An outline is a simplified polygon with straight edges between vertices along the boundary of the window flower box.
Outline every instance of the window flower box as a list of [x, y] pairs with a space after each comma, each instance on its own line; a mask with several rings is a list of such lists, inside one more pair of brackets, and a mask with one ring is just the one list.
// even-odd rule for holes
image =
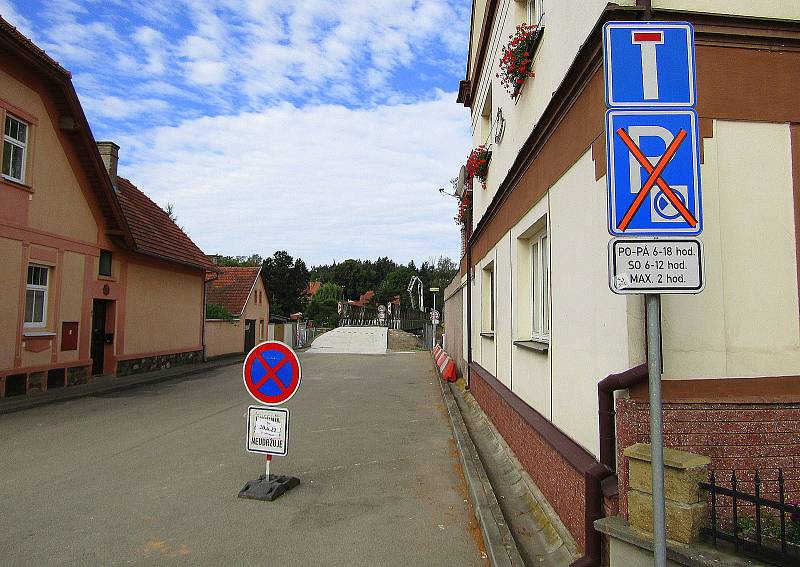
[[534, 53], [540, 41], [543, 29], [536, 25], [520, 24], [516, 29], [515, 33], [509, 36], [510, 42], [503, 50], [503, 54], [500, 61], [500, 69], [497, 76], [514, 101], [519, 97], [528, 78], [532, 78], [535, 74], [532, 68]]
[[486, 187], [486, 179], [488, 175], [488, 170], [491, 159], [492, 152], [486, 145], [481, 145], [471, 151], [467, 160], [466, 165], [467, 174], [470, 179], [477, 178], [481, 183], [484, 190]]

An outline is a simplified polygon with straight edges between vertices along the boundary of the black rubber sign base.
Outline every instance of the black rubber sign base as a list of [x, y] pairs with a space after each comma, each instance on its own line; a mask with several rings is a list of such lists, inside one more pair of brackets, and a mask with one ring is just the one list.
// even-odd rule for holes
[[238, 494], [238, 497], [266, 501], [273, 501], [289, 490], [301, 484], [299, 478], [285, 475], [270, 475], [268, 480], [263, 473], [258, 479], [247, 482]]

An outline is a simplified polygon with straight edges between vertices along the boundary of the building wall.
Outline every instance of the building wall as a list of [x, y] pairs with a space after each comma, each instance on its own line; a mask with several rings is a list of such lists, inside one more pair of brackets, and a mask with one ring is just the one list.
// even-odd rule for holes
[[795, 2], [783, 0], [763, 0], [756, 2], [749, 0], [652, 0], [653, 9], [679, 10], [691, 12], [726, 14], [755, 17], [760, 17], [793, 20], [800, 20], [800, 6]]
[[0, 369], [13, 367], [16, 346], [19, 331], [17, 325], [21, 279], [20, 274], [22, 267], [22, 256], [23, 250], [22, 243], [18, 241], [0, 238], [0, 258], [3, 258], [4, 269], [0, 271], [0, 287], [3, 291], [0, 295], [0, 319], [3, 323], [0, 327]]
[[207, 358], [212, 358], [229, 354], [242, 353], [244, 349], [244, 322], [237, 320], [230, 321], [210, 320], [206, 320], [205, 337], [206, 345], [205, 352]]
[[[34, 88], [39, 85], [32, 78], [30, 83], [18, 80], [7, 72], [12, 70], [0, 63], [0, 98], [9, 105], [9, 112], [30, 123], [30, 135], [28, 161], [25, 184], [30, 186], [29, 196], [25, 218], [8, 219], [15, 224], [27, 225], [31, 228], [86, 242], [98, 242], [97, 224], [98, 215], [88, 202], [65, 150], [65, 146], [54, 124], [45, 102]], [[10, 189], [9, 184], [3, 183], [5, 190], [20, 191], [21, 189]]]
[[[778, 468], [784, 471], [787, 502], [800, 497], [800, 435], [797, 425], [800, 421], [800, 403], [737, 403], [729, 401], [710, 399], [704, 402], [696, 401], [665, 400], [663, 407], [664, 441], [666, 446], [711, 457], [710, 469], [716, 471], [719, 485], [730, 487], [731, 471], [735, 469], [744, 490], [753, 492], [752, 477], [757, 468], [764, 483], [762, 488], [764, 496], [777, 498], [777, 482]], [[620, 512], [627, 517], [628, 462], [622, 453], [626, 448], [638, 442], [649, 443], [649, 401], [642, 398], [617, 400], [618, 460], [619, 464]]]
[[[545, 32], [536, 56], [535, 73], [516, 103], [498, 84], [488, 88], [473, 84], [472, 124], [474, 146], [487, 141], [488, 121], [485, 110], [491, 98], [491, 119], [500, 106], [507, 121], [503, 142], [495, 143], [486, 190], [475, 184], [471, 266], [463, 265], [462, 276], [475, 273], [470, 285], [472, 300], [472, 392], [532, 475], [578, 541], [583, 541], [583, 527], [571, 516], [576, 504], [564, 500], [564, 489], [585, 497], [579, 466], [568, 474], [558, 460], [577, 450], [556, 451], [538, 429], [545, 420], [595, 459], [598, 454], [597, 382], [609, 374], [625, 370], [646, 361], [643, 297], [615, 295], [608, 289], [603, 77], [598, 36], [586, 37], [606, 3], [587, 2], [584, 10], [576, 11], [573, 4], [546, 2]], [[766, 467], [778, 455], [789, 468], [797, 454], [790, 426], [771, 424], [770, 419], [794, 419], [800, 397], [796, 379], [800, 372], [800, 306], [798, 302], [798, 204], [800, 200], [800, 118], [795, 101], [800, 64], [797, 52], [769, 38], [780, 29], [745, 29], [740, 41], [720, 32], [721, 22], [698, 23], [697, 65], [705, 228], [702, 238], [706, 257], [706, 291], [696, 296], [663, 296], [662, 317], [665, 383], [690, 390], [702, 380], [730, 384], [740, 377], [752, 394], [745, 403], [712, 397], [668, 406], [668, 445], [699, 451], [705, 447], [721, 469], [752, 453], [758, 460], [740, 460], [743, 467]], [[549, 239], [551, 321], [547, 353], [513, 344], [530, 336], [530, 262], [526, 256], [527, 239], [545, 228]], [[621, 400], [619, 449], [646, 438], [647, 417], [640, 410], [646, 402]], [[488, 266], [494, 266], [496, 318], [493, 336], [486, 333]], [[746, 9], [764, 16], [797, 18], [793, 7], [766, 2]], [[745, 4], [703, 1], [708, 10], [726, 13]], [[492, 207], [492, 217], [484, 215], [502, 183], [507, 192]], [[500, 49], [514, 29], [506, 19]], [[563, 481], [555, 484], [541, 469], [556, 473]], [[568, 66], [573, 65], [562, 89], [555, 92]], [[587, 46], [576, 61], [571, 56], [584, 41]], [[497, 80], [493, 68], [480, 82]], [[491, 43], [487, 61], [498, 60]]]
[[[269, 303], [263, 281], [260, 276], [256, 280], [255, 284], [248, 299], [241, 319], [251, 319], [256, 321], [256, 341], [267, 340], [269, 315]], [[263, 323], [263, 336], [260, 336], [261, 323]], [[260, 297], [261, 303], [255, 301]]]
[[701, 167], [705, 227], [701, 236], [706, 257], [706, 289], [697, 296], [662, 296], [662, 311], [665, 378], [741, 377], [792, 375], [800, 373], [800, 327], [798, 323], [797, 254], [796, 248], [790, 125], [716, 120], [713, 125], [713, 137], [704, 140], [704, 162]]
[[204, 272], [187, 268], [183, 269], [166, 270], [148, 262], [131, 262], [128, 269], [126, 295], [125, 346], [118, 354], [125, 357], [144, 356], [157, 352], [202, 349], [201, 331], [204, 319], [203, 302]]
[[[486, 189], [481, 189], [479, 184], [475, 183], [473, 226], [478, 222], [505, 178], [521, 147], [546, 108], [585, 39], [601, 15], [607, 4], [606, 0], [583, 0], [578, 10], [573, 2], [544, 1], [544, 35], [534, 57], [535, 77], [529, 78], [518, 100], [512, 100], [496, 76], [503, 48], [508, 42], [508, 36], [514, 33], [517, 25], [527, 21], [526, 1], [499, 0], [494, 30], [485, 59], [485, 65], [478, 84], [472, 84], [474, 96], [472, 119], [473, 147], [491, 141], [493, 153]], [[505, 118], [505, 132], [501, 144], [496, 144], [486, 129], [496, 118], [498, 107]], [[488, 105], [490, 122], [482, 121], [481, 116]], [[618, 5], [634, 5], [636, 0], [619, 0]]]
[[464, 320], [465, 290], [461, 274], [456, 274], [450, 284], [445, 288], [444, 293], [445, 302], [443, 310], [444, 322], [444, 343], [443, 347], [455, 362], [458, 374], [463, 374], [465, 370], [464, 327]]

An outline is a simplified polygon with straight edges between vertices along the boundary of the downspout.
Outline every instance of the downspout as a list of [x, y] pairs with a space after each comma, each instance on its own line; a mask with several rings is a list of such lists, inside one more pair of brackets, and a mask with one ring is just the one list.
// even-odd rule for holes
[[602, 545], [601, 534], [595, 530], [594, 521], [604, 517], [604, 481], [614, 479], [616, 468], [616, 434], [615, 425], [614, 394], [617, 390], [626, 389], [648, 378], [647, 364], [642, 364], [621, 373], [609, 375], [598, 383], [598, 397], [600, 444], [600, 462], [590, 468], [585, 474], [586, 491], [585, 502], [585, 530], [586, 538], [584, 555], [572, 564], [571, 567], [596, 567], [601, 565]]
[[572, 563], [569, 567], [597, 567], [601, 566], [602, 545], [601, 534], [594, 527], [595, 520], [604, 517], [603, 494], [602, 486], [603, 480], [613, 475], [609, 469], [600, 463], [596, 463], [584, 473], [585, 485], [585, 510], [584, 514], [585, 546], [584, 555]]
[[620, 373], [610, 375], [598, 383], [599, 440], [600, 444], [600, 463], [606, 466], [612, 473], [616, 473], [616, 439], [614, 393], [619, 390], [627, 389], [648, 379], [648, 373], [647, 364], [645, 363]]
[[652, 0], [637, 0], [636, 5], [644, 8], [644, 20], [648, 20], [652, 19]]
[[573, 563], [570, 567], [596, 567], [601, 565], [602, 545], [601, 534], [594, 528], [594, 522], [605, 516], [604, 506], [605, 486], [608, 480], [615, 484], [616, 460], [616, 439], [614, 397], [616, 391], [629, 388], [647, 379], [648, 375], [646, 363], [617, 374], [611, 374], [598, 383], [599, 432], [600, 440], [600, 461], [585, 472], [585, 551], [583, 556]]

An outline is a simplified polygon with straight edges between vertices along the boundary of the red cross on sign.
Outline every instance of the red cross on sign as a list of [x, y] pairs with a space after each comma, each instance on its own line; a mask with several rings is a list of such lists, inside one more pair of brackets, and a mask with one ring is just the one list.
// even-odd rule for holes
[[649, 177], [641, 188], [617, 227], [620, 231], [625, 231], [639, 208], [653, 187], [657, 185], [670, 202], [691, 227], [697, 226], [697, 221], [681, 200], [668, 185], [661, 176], [664, 170], [672, 159], [687, 135], [686, 131], [681, 129], [667, 148], [665, 152], [654, 167], [623, 128], [618, 128], [616, 133], [639, 163], [648, 173]]
[[250, 351], [245, 359], [243, 367], [243, 379], [246, 390], [253, 398], [266, 405], [279, 405], [289, 400], [296, 392], [300, 384], [301, 370], [298, 357], [290, 347], [279, 341], [266, 341], [256, 346]]

